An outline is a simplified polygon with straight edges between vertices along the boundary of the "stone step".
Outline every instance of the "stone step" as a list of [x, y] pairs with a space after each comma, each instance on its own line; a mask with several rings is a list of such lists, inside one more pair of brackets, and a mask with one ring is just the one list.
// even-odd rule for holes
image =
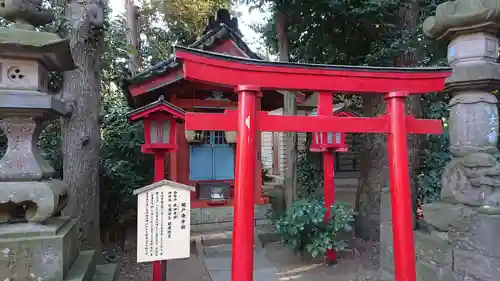
[[115, 264], [107, 264], [103, 265], [97, 265], [96, 270], [93, 278], [92, 281], [114, 281], [116, 277], [116, 274], [117, 268]]
[[203, 249], [203, 253], [206, 254], [214, 254], [224, 252], [231, 252], [232, 250], [232, 244], [220, 244], [222, 245], [204, 246]]
[[232, 242], [232, 230], [228, 230], [230, 231], [222, 231], [214, 233], [208, 233], [200, 235], [201, 237], [201, 243], [204, 247], [207, 246], [213, 246], [227, 244], [231, 244]]
[[[230, 281], [231, 271], [231, 257], [206, 257], [202, 258], [204, 263], [212, 281]], [[259, 252], [254, 252], [254, 280], [265, 281], [277, 281], [278, 270], [270, 263], [263, 253]]]
[[86, 251], [81, 251], [71, 267], [70, 270], [65, 278], [65, 281], [91, 281], [96, 269], [96, 252], [93, 250]]
[[[203, 247], [203, 254], [209, 256], [231, 256], [233, 244], [222, 244], [220, 245], [206, 246]], [[253, 245], [254, 250], [258, 249], [259, 245]]]

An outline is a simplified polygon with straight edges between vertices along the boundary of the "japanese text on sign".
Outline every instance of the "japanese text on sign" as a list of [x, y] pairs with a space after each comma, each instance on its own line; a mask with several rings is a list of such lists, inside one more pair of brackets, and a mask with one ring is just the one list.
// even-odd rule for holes
[[190, 205], [190, 190], [186, 190], [177, 188], [171, 188], [165, 186], [162, 188], [157, 188], [140, 193], [138, 199], [138, 249], [137, 256], [138, 262], [142, 262], [173, 259], [189, 257], [190, 253]]

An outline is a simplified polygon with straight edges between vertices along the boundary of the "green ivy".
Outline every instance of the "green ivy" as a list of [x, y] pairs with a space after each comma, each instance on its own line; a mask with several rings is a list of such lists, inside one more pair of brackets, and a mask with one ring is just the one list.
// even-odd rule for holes
[[451, 154], [448, 149], [449, 144], [448, 125], [447, 120], [449, 116], [448, 103], [450, 98], [448, 94], [441, 93], [430, 94], [426, 99], [423, 100], [424, 118], [435, 119], [440, 119], [444, 121], [444, 133], [441, 135], [426, 135], [423, 148], [421, 152], [422, 162], [418, 179], [420, 199], [424, 202], [432, 202], [440, 199], [441, 185], [441, 177], [443, 168], [451, 159]]
[[327, 223], [324, 222], [326, 209], [322, 200], [316, 199], [304, 199], [294, 202], [291, 212], [287, 214], [281, 215], [270, 214], [269, 217], [273, 222], [283, 244], [291, 249], [295, 252], [301, 252], [306, 251], [313, 256], [311, 257], [324, 256], [328, 249], [334, 249], [341, 250], [345, 248], [347, 241], [342, 238], [342, 234], [352, 231], [351, 223], [354, 221], [354, 212], [350, 209], [346, 208], [344, 204], [337, 203], [331, 207], [331, 217]]

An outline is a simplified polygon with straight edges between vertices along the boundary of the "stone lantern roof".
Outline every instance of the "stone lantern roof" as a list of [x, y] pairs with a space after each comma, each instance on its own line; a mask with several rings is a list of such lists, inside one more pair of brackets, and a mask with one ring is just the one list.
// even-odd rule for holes
[[0, 28], [0, 57], [37, 61], [41, 63], [47, 71], [65, 71], [74, 69], [75, 67], [71, 54], [68, 40], [62, 39], [57, 34], [46, 32], [36, 31], [35, 27], [46, 25], [54, 20], [54, 14], [48, 9], [42, 7], [42, 1], [28, 0], [5, 0], [0, 7], [0, 17], [13, 22], [9, 27], [4, 27]]

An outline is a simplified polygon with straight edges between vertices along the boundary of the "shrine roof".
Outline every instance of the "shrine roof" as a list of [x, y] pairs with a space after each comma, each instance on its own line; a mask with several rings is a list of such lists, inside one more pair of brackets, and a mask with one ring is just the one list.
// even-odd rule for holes
[[[229, 40], [232, 42], [249, 58], [258, 60], [262, 60], [257, 54], [253, 52], [243, 40], [241, 32], [238, 29], [236, 24], [226, 21], [224, 22], [211, 19], [203, 35], [193, 43], [189, 45], [189, 48], [201, 50], [213, 50], [217, 45]], [[178, 68], [182, 65], [173, 56], [168, 59], [158, 63], [151, 67], [131, 77], [126, 78], [122, 80], [122, 89], [129, 105], [133, 108], [135, 103], [129, 88], [130, 86], [139, 84], [156, 78], [165, 75], [170, 71]], [[184, 79], [181, 76], [171, 83], [175, 83]]]
[[[195, 42], [189, 45], [189, 48], [203, 50], [210, 50], [218, 43], [225, 40], [231, 40], [250, 58], [262, 60], [258, 55], [253, 52], [243, 40], [241, 33], [237, 30], [235, 30], [224, 23], [220, 23], [217, 27], [209, 30]], [[178, 66], [179, 66], [179, 62], [176, 61], [174, 55], [172, 57], [157, 64], [143, 71], [132, 77], [126, 78], [125, 81], [132, 84], [144, 81], [163, 74], [169, 70]]]

